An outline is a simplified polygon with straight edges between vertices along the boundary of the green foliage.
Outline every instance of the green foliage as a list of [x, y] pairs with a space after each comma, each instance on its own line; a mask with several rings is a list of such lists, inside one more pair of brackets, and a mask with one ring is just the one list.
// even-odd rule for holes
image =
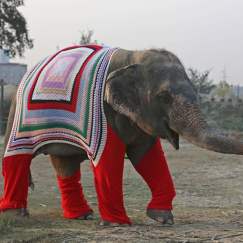
[[208, 122], [214, 126], [215, 126], [219, 128], [231, 131], [243, 131], [243, 106], [242, 102], [237, 105], [233, 105], [232, 103], [226, 103], [214, 102], [216, 103], [211, 102], [207, 102], [202, 104], [201, 105], [202, 111], [204, 114]]
[[228, 95], [231, 95], [232, 97], [232, 89], [230, 85], [225, 81], [221, 81], [217, 86], [215, 90], [215, 94], [218, 96], [223, 98], [224, 97]]
[[26, 20], [22, 14], [18, 11], [18, 7], [24, 5], [24, 0], [1, 0], [0, 3], [0, 47], [4, 49], [9, 50], [9, 56], [14, 57], [17, 55], [22, 56], [26, 48], [33, 48], [33, 39], [29, 38]]
[[210, 71], [208, 70], [201, 72], [195, 69], [189, 67], [188, 72], [189, 77], [196, 89], [199, 94], [209, 94], [215, 87], [212, 80], [209, 79], [209, 77]]

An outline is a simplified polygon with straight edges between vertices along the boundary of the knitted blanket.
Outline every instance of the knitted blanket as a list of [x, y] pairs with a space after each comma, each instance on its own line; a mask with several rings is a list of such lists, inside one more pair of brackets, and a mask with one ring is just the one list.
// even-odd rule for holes
[[90, 159], [96, 166], [105, 146], [107, 131], [107, 126], [103, 106], [103, 94], [105, 82], [110, 60], [112, 55], [116, 49], [95, 45], [87, 45], [85, 46], [77, 46], [66, 48], [47, 58], [42, 61], [26, 74], [20, 84], [17, 93], [17, 103], [14, 121], [9, 141], [4, 156], [9, 156], [19, 154], [34, 154], [38, 149], [44, 145], [52, 143], [63, 143], [73, 145], [85, 150]]

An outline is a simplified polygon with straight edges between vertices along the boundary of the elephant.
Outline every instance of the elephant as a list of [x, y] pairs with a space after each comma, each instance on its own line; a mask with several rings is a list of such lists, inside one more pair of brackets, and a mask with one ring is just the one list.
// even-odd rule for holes
[[[154, 145], [159, 138], [166, 139], [177, 151], [179, 148], [179, 136], [196, 145], [202, 148], [222, 153], [235, 154], [243, 154], [243, 144], [238, 140], [233, 137], [227, 136], [224, 132], [211, 127], [207, 123], [200, 109], [197, 97], [197, 92], [194, 86], [188, 77], [183, 65], [176, 55], [164, 49], [151, 49], [147, 50], [133, 51], [122, 49], [118, 49], [112, 56], [107, 76], [104, 93], [104, 109], [108, 124], [121, 141], [118, 145], [125, 144], [124, 150], [132, 164], [137, 167], [144, 156]], [[42, 154], [48, 154], [58, 175], [63, 177], [72, 176], [74, 172], [80, 169], [80, 163], [88, 158], [85, 152], [70, 145], [56, 143], [52, 143], [39, 148], [35, 155]], [[154, 220], [167, 224], [173, 224], [173, 218], [172, 209], [148, 208], [147, 215]], [[5, 147], [9, 138], [15, 113], [15, 101], [13, 101], [10, 111], [5, 139]], [[107, 219], [103, 219], [103, 224], [120, 223]], [[148, 161], [147, 169], [153, 166], [153, 161]], [[106, 195], [108, 201], [114, 202], [112, 198]], [[90, 213], [82, 218], [87, 218], [92, 214]], [[172, 193], [171, 200], [176, 195]]]

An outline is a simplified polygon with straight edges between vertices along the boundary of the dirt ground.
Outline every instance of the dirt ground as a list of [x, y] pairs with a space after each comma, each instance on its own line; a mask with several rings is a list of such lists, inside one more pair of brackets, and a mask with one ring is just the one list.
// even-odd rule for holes
[[[190, 242], [243, 242], [243, 156], [225, 155], [204, 150], [183, 142], [179, 151], [174, 151], [169, 144], [163, 142], [164, 148], [175, 183], [177, 191], [177, 196], [174, 202], [175, 225], [171, 227], [164, 227], [149, 219], [145, 215], [145, 208], [150, 198], [150, 194], [146, 186], [131, 166], [129, 161], [126, 161], [126, 168], [124, 174], [124, 194], [127, 211], [133, 222], [132, 227], [102, 227], [98, 225], [99, 219], [96, 197], [93, 182], [93, 176], [88, 161], [84, 162], [82, 166], [82, 181], [87, 199], [95, 210], [95, 219], [91, 221], [63, 220], [60, 205], [60, 198], [55, 179], [55, 173], [46, 156], [39, 156], [32, 162], [32, 171], [36, 187], [34, 192], [30, 192], [29, 199], [29, 207], [31, 215], [29, 219], [17, 219], [13, 220], [6, 215], [0, 217], [0, 242], [101, 242], [179, 242], [183, 243]], [[0, 183], [1, 190], [3, 181], [1, 176]]]

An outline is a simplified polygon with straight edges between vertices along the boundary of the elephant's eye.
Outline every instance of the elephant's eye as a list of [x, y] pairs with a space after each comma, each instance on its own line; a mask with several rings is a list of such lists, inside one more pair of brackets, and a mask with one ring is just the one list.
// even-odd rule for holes
[[159, 92], [158, 97], [161, 103], [166, 104], [168, 104], [172, 103], [172, 98], [170, 94], [168, 93], [170, 92], [164, 91], [160, 93]]

